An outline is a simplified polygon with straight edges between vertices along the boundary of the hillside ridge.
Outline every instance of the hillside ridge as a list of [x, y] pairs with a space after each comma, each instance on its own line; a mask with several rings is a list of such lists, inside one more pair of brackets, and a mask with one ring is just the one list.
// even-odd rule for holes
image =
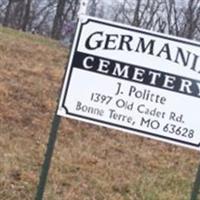
[[[47, 185], [44, 199], [61, 200], [81, 200], [85, 199], [106, 200], [185, 200], [189, 199], [191, 188], [199, 158], [198, 152], [147, 139], [113, 130], [69, 119], [62, 119]], [[56, 108], [57, 100], [67, 59], [68, 50], [64, 48], [56, 41], [44, 37], [0, 27], [0, 156], [0, 199], [7, 200], [29, 200], [34, 199], [40, 171], [43, 160], [53, 115]]]

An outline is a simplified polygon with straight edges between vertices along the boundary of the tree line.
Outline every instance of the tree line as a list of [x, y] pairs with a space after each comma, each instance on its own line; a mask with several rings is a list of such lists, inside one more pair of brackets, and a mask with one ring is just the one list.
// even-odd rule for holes
[[[130, 0], [119, 0], [121, 1], [113, 0], [108, 1], [102, 0], [89, 0], [89, 2], [87, 14], [123, 23], [155, 31], [196, 40], [200, 40], [200, 0]], [[3, 26], [21, 30], [24, 31], [30, 31], [34, 33], [42, 34], [53, 38], [59, 40], [67, 36], [73, 32], [77, 19], [77, 15], [79, 8], [80, 0], [0, 0], [0, 22]]]

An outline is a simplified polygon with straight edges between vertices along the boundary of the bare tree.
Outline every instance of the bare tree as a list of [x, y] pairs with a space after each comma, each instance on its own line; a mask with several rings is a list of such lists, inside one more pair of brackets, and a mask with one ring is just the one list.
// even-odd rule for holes
[[27, 26], [29, 22], [30, 13], [32, 0], [27, 0], [25, 7], [25, 13], [23, 17], [23, 22], [22, 27], [21, 27], [23, 31], [26, 31]]
[[199, 32], [198, 28], [198, 24], [200, 20], [200, 2], [197, 0], [192, 0], [188, 1], [187, 5], [181, 4], [183, 5], [178, 4], [176, 0], [164, 0], [164, 15], [160, 16], [160, 17], [166, 24], [166, 28], [165, 32], [174, 35], [184, 37], [191, 39], [196, 37], [197, 36]]
[[6, 12], [3, 23], [3, 26], [8, 26], [10, 13], [11, 11], [11, 6], [13, 1], [11, 0], [9, 0], [8, 3], [7, 7], [6, 8]]
[[[94, 0], [89, 0], [88, 13], [92, 16], [96, 16], [143, 28], [178, 36], [189, 38], [200, 39], [200, 0], [188, 0], [180, 3], [180, 0], [112, 0], [108, 1]], [[26, 31], [34, 29], [39, 33], [48, 35], [55, 39], [60, 39], [67, 35], [64, 29], [68, 32], [72, 30], [71, 28], [76, 20], [80, 0], [0, 0], [0, 21], [4, 26], [8, 26]]]
[[63, 23], [63, 20], [62, 20], [64, 12], [66, 1], [67, 0], [58, 0], [57, 6], [56, 13], [53, 24], [52, 33], [52, 38], [57, 39], [61, 38], [60, 37], [62, 27]]
[[185, 19], [186, 17], [184, 35], [186, 38], [192, 39], [194, 36], [196, 32], [198, 24], [198, 22], [200, 19], [200, 2], [197, 0], [191, 0], [188, 2], [188, 6], [185, 12]]
[[26, 30], [26, 26], [28, 25], [30, 13], [31, 5], [32, 0], [9, 0], [8, 3], [7, 8], [6, 6], [6, 11], [3, 24], [4, 26], [8, 26], [9, 25], [14, 28], [21, 29], [25, 31]]
[[137, 26], [139, 26], [140, 25], [140, 21], [139, 16], [141, 4], [141, 0], [137, 0], [136, 3], [134, 14], [132, 25]]
[[129, 0], [123, 0], [122, 2], [117, 5], [117, 8], [113, 7], [112, 11], [116, 13], [115, 14], [113, 18], [115, 21], [119, 21], [123, 23], [125, 23], [139, 27], [150, 29], [152, 28], [158, 17], [158, 12], [160, 11], [162, 3], [163, 3], [162, 0], [137, 0], [133, 1]]
[[124, 1], [115, 2], [111, 5], [112, 9], [112, 14], [111, 18], [112, 20], [121, 22], [147, 29], [149, 29], [160, 32], [192, 39], [193, 38], [200, 38], [200, 0], [188, 0], [186, 5], [186, 1], [181, 2], [177, 0], [122, 0]]
[[92, 16], [96, 16], [97, 14], [98, 6], [100, 2], [99, 0], [90, 0], [89, 3], [89, 7], [88, 5], [89, 9], [89, 15]]
[[40, 34], [44, 34], [50, 36], [51, 36], [51, 31], [53, 20], [55, 16], [55, 10], [57, 2], [56, 0], [52, 0], [44, 1], [42, 5], [41, 2], [41, 0], [33, 0], [31, 8], [32, 7], [29, 18], [28, 29], [32, 31], [34, 33], [36, 32]]
[[71, 22], [75, 20], [77, 15], [79, 4], [79, 0], [58, 0], [56, 12], [53, 24], [52, 33], [52, 38], [56, 39], [60, 39], [62, 35], [62, 32], [64, 24], [67, 26], [67, 24], [71, 24], [68, 22]]

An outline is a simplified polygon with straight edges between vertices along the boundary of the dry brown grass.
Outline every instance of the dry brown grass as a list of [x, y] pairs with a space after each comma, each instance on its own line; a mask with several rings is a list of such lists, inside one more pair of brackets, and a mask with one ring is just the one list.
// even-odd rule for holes
[[[44, 199], [49, 200], [188, 200], [199, 159], [198, 152], [131, 135], [69, 119], [62, 119], [62, 121], [50, 171]], [[34, 199], [40, 170], [42, 164], [52, 118], [56, 105], [56, 101], [63, 74], [67, 51], [54, 41], [44, 38], [0, 28], [0, 156], [0, 200], [29, 200]]]

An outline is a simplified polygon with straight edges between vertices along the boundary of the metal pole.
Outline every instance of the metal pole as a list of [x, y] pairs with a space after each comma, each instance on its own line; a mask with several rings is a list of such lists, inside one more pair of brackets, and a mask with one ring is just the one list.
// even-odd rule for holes
[[193, 185], [191, 196], [191, 200], [197, 200], [199, 192], [200, 186], [200, 164], [199, 164], [196, 176], [195, 181]]
[[49, 138], [49, 140], [47, 145], [47, 149], [45, 155], [45, 157], [41, 172], [40, 177], [39, 183], [37, 188], [37, 192], [36, 195], [35, 200], [41, 200], [43, 199], [43, 195], [44, 193], [45, 187], [47, 180], [48, 173], [50, 166], [51, 160], [53, 153], [54, 148], [57, 136], [59, 126], [61, 119], [61, 117], [55, 114], [57, 113], [55, 112], [54, 116], [50, 133]]
[[[57, 136], [59, 125], [60, 125], [61, 117], [56, 114], [56, 112], [55, 112], [53, 120], [49, 137], [49, 140], [47, 145], [47, 149], [45, 155], [45, 157], [41, 171], [39, 183], [37, 189], [35, 200], [42, 200], [43, 198], [45, 188], [47, 180], [49, 168], [50, 168], [51, 160], [53, 153], [54, 148]], [[81, 0], [79, 12], [78, 13], [78, 17], [85, 14], [87, 9], [88, 1], [89, 0]]]

